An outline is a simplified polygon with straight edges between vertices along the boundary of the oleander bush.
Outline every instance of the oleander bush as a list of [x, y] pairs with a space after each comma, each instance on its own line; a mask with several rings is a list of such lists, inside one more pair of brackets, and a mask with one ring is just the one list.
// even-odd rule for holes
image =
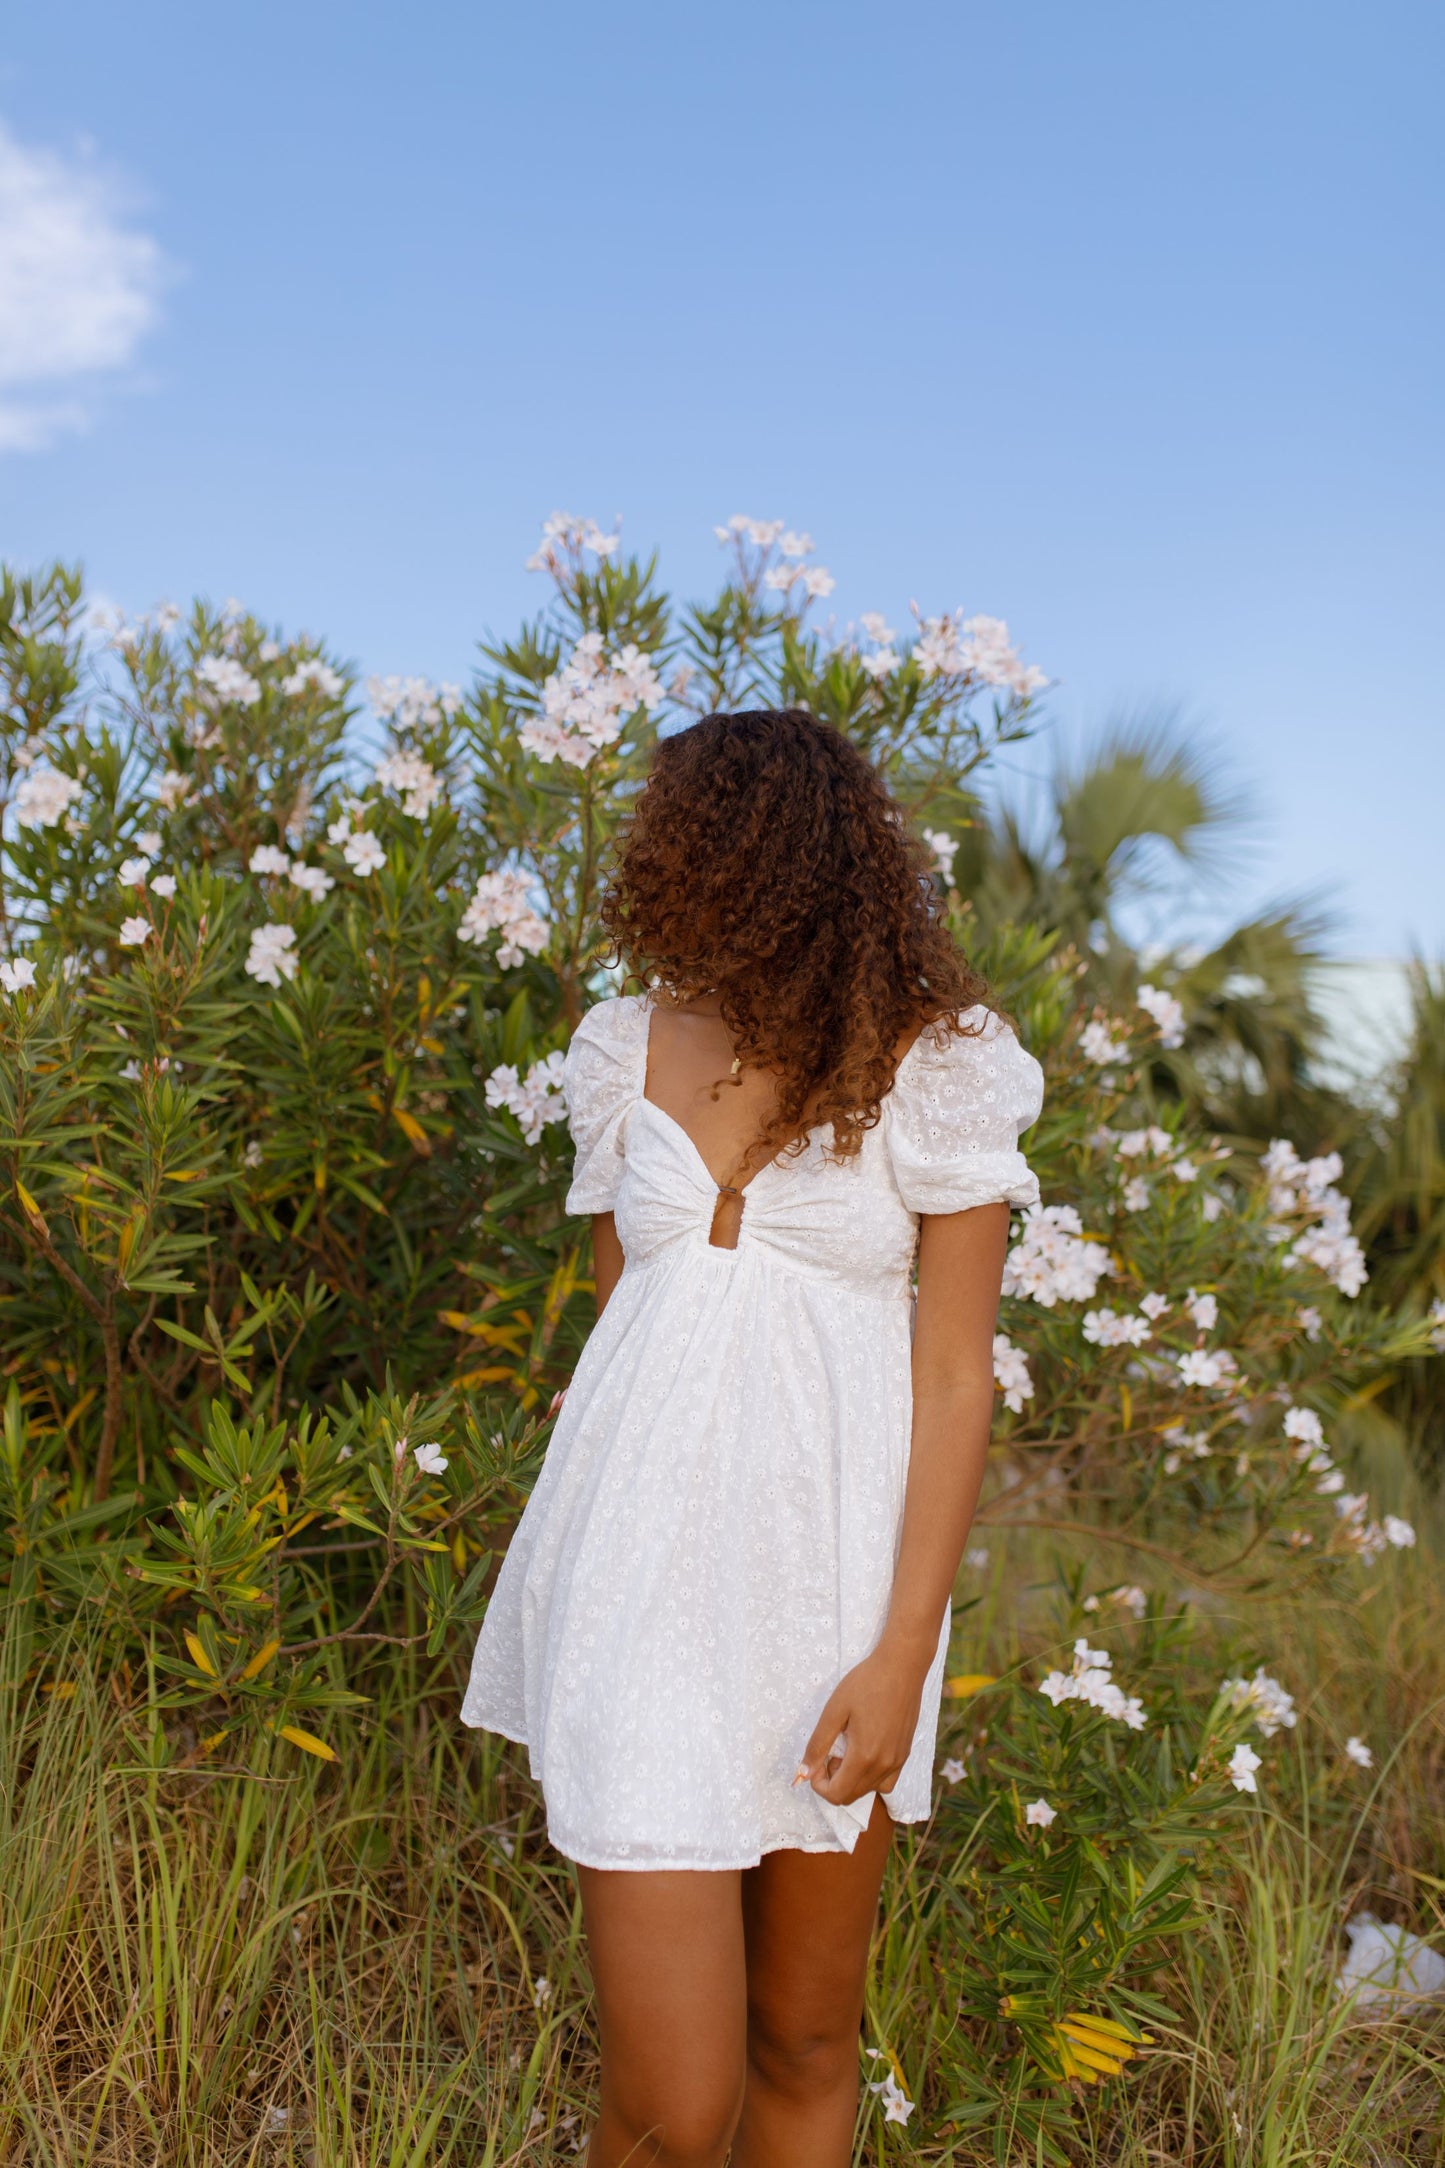
[[[979, 1536], [1059, 1547], [1058, 1590], [1000, 1675], [958, 1673], [937, 1820], [911, 1867], [947, 1992], [924, 2043], [891, 2036], [873, 2060], [866, 2140], [987, 2146], [987, 2157], [1066, 2160], [1173, 2022], [1164, 1973], [1275, 1781], [1268, 1741], [1295, 1722], [1257, 1620], [1355, 1603], [1416, 1536], [1400, 1505], [1358, 1480], [1371, 1401], [1400, 1366], [1427, 1358], [1431, 1327], [1373, 1301], [1333, 1158], [1302, 1159], [1284, 1138], [1254, 1159], [1200, 1131], [1158, 1078], [1186, 1023], [1171, 992], [1127, 974], [1105, 1007], [1057, 928], [978, 922], [952, 879], [984, 762], [1033, 728], [1044, 681], [993, 619], [940, 613], [902, 639], [877, 616], [842, 630], [815, 621], [832, 584], [806, 537], [741, 519], [720, 530], [729, 573], [712, 602], [683, 608], [609, 534], [559, 515], [536, 556], [550, 600], [463, 690], [416, 679], [368, 680], [365, 711], [342, 662], [227, 605], [96, 626], [75, 573], [5, 578], [0, 598], [0, 1349], [6, 1398], [1, 1480], [8, 1687], [17, 1724], [12, 1836], [55, 1727], [83, 1711], [157, 1785], [220, 1787], [260, 1807], [276, 1785], [354, 1800], [357, 1766], [385, 1756], [404, 1674], [409, 1724], [450, 1727], [473, 1632], [591, 1314], [587, 1230], [562, 1213], [569, 1155], [558, 1076], [569, 1033], [590, 1001], [618, 986], [597, 926], [610, 845], [658, 735], [718, 706], [804, 704], [857, 738], [934, 848], [940, 904], [1049, 1074], [1044, 1117], [1027, 1141], [1045, 1203], [1015, 1223], [995, 1356], [1000, 1424]], [[542, 2027], [525, 2069], [499, 2062], [493, 2144], [524, 2147], [561, 2015], [536, 2003]], [[512, 1750], [468, 1740], [498, 1801], [530, 1796]], [[48, 2160], [39, 2109], [9, 2126]], [[193, 2145], [183, 2084], [165, 2126]], [[960, 1664], [973, 1632], [966, 1577], [958, 1606]], [[563, 1901], [540, 1907], [574, 1952]]]

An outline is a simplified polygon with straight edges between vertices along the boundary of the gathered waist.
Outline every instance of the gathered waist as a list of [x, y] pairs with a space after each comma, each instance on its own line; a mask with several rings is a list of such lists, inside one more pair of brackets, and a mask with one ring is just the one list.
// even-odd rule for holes
[[688, 1267], [706, 1272], [712, 1282], [758, 1271], [802, 1287], [818, 1289], [869, 1305], [910, 1305], [914, 1295], [910, 1268], [899, 1268], [894, 1274], [855, 1279], [786, 1252], [763, 1239], [741, 1236], [737, 1248], [723, 1249], [694, 1234], [686, 1232], [649, 1249], [645, 1255], [633, 1258], [624, 1251], [624, 1278], [633, 1283], [650, 1274], [663, 1280]]

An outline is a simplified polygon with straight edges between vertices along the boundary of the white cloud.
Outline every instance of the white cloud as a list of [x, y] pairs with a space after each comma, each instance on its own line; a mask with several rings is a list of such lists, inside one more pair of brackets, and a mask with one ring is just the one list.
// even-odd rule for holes
[[126, 207], [117, 183], [87, 155], [70, 158], [24, 145], [0, 121], [0, 451], [41, 449], [63, 433], [86, 427], [91, 415], [96, 379], [126, 366], [155, 319], [166, 263], [155, 239], [123, 222]]

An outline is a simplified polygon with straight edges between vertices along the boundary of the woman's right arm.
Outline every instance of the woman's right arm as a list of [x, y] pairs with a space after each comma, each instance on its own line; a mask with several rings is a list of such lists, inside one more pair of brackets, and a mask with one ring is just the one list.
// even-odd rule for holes
[[624, 1255], [612, 1212], [592, 1215], [596, 1312], [599, 1320], [623, 1270]]

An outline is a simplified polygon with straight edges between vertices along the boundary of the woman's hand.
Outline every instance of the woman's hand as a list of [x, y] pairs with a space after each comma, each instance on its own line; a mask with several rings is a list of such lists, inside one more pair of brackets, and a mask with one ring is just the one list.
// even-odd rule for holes
[[[819, 1797], [837, 1805], [848, 1805], [870, 1793], [891, 1791], [913, 1746], [923, 1686], [937, 1643], [924, 1652], [881, 1644], [871, 1655], [844, 1676], [828, 1700], [810, 1737], [796, 1781], [809, 1781]], [[845, 1743], [841, 1757], [832, 1751], [841, 1734]]]

